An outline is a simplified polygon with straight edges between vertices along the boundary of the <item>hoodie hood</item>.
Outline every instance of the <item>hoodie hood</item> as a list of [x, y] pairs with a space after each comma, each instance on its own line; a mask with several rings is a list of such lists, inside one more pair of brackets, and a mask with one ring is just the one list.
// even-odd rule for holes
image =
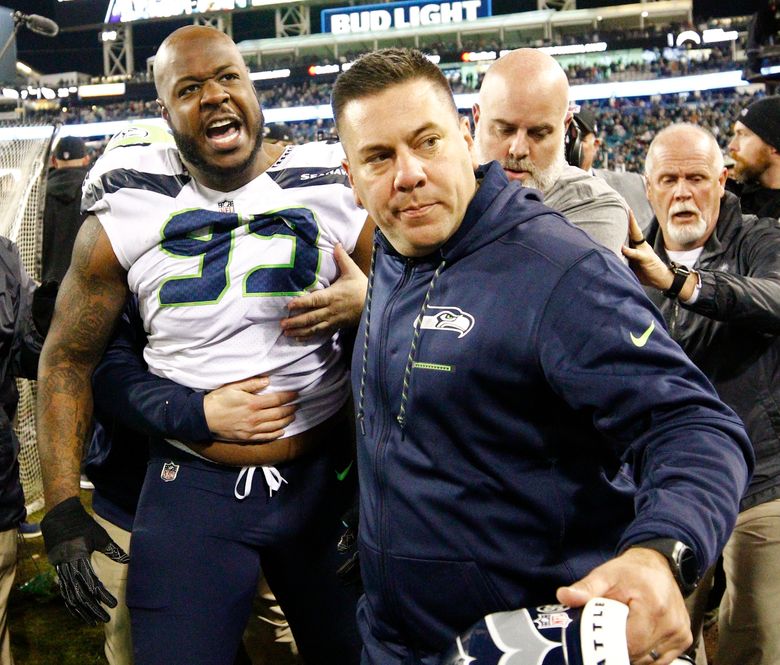
[[62, 168], [54, 170], [48, 177], [46, 191], [46, 195], [54, 198], [64, 204], [68, 204], [74, 201], [80, 201], [82, 192], [82, 184], [86, 176], [88, 170], [85, 166], [75, 168]]
[[[450, 263], [491, 243], [517, 226], [541, 215], [548, 215], [554, 212], [542, 203], [542, 195], [538, 190], [521, 186], [518, 182], [509, 180], [500, 164], [495, 160], [479, 167], [476, 173], [479, 184], [479, 188], [467, 209], [463, 220], [457, 231], [440, 249], [441, 256]], [[508, 206], [513, 206], [513, 215], [506, 215], [500, 212]]]

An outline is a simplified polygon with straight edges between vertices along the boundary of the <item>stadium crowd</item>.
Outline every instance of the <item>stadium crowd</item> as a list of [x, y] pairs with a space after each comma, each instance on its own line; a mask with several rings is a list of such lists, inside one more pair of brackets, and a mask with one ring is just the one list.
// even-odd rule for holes
[[[52, 164], [83, 188], [81, 209], [68, 227], [70, 268], [59, 259], [57, 308], [34, 310], [35, 294], [12, 260], [14, 290], [2, 324], [10, 377], [18, 368], [24, 335], [46, 340], [24, 352], [39, 360], [39, 443], [47, 504], [42, 533], [68, 609], [89, 623], [104, 623], [109, 665], [230, 665], [247, 662], [241, 640], [262, 578], [306, 664], [453, 665], [471, 660], [496, 664], [504, 652], [540, 639], [562, 652], [582, 648], [560, 631], [597, 611], [611, 630], [602, 641], [637, 665], [707, 664], [701, 629], [718, 561], [726, 572], [719, 617], [718, 665], [777, 665], [780, 643], [773, 607], [780, 592], [780, 367], [780, 97], [737, 89], [571, 103], [570, 85], [737, 69], [728, 48], [715, 47], [707, 60], [669, 58], [660, 48], [642, 61], [563, 66], [539, 49], [516, 48], [465, 80], [436, 66], [416, 50], [393, 48], [362, 54], [333, 82], [284, 83], [258, 91], [233, 40], [211, 27], [189, 26], [175, 31], [160, 45], [153, 74], [157, 100], [70, 107], [59, 115], [66, 123], [162, 117], [171, 131], [139, 125], [94, 148], [89, 173], [84, 141], [61, 138]], [[261, 109], [331, 103], [334, 119], [265, 126]], [[94, 516], [80, 504], [79, 479], [83, 469], [95, 484]], [[476, 92], [473, 108], [458, 112], [451, 93]], [[540, 613], [514, 645], [526, 606]], [[0, 665], [12, 663], [1, 621]], [[628, 42], [658, 29], [608, 35]]]
[[[696, 92], [648, 97], [622, 98], [583, 103], [598, 108], [600, 138], [603, 148], [597, 156], [596, 167], [641, 172], [647, 146], [656, 132], [671, 122], [690, 121], [699, 122], [712, 131], [725, 151], [730, 130], [744, 102], [745, 92], [728, 90]], [[606, 58], [594, 65], [576, 61], [563, 66], [571, 85], [664, 78], [739, 69], [745, 62], [733, 62], [731, 45], [716, 44], [701, 58], [689, 56], [685, 50], [660, 48], [646, 49], [640, 61]], [[58, 121], [66, 124], [75, 124], [158, 117], [158, 104], [152, 99], [97, 104], [76, 100], [55, 111], [48, 108], [27, 111], [30, 120]], [[264, 108], [286, 108], [330, 104], [333, 80], [308, 79], [300, 82], [260, 81], [255, 83]], [[331, 119], [291, 122], [288, 129], [293, 143], [333, 139], [336, 135]], [[454, 93], [473, 93], [480, 88], [487, 66], [483, 65], [465, 70], [459, 67], [443, 68]], [[650, 35], [651, 30], [609, 33], [609, 39], [626, 39]], [[478, 41], [463, 46], [486, 49], [499, 48], [497, 43]], [[430, 47], [433, 52], [445, 50], [456, 45], [440, 43]], [[597, 39], [598, 33], [582, 35], [583, 39]], [[557, 42], [577, 41], [578, 37], [568, 36]], [[350, 60], [361, 55], [357, 52], [348, 54], [344, 59]], [[306, 63], [306, 58], [299, 58], [294, 64]]]
[[[599, 138], [603, 147], [597, 156], [595, 166], [612, 170], [642, 172], [647, 147], [655, 134], [666, 125], [681, 121], [694, 122], [708, 128], [716, 137], [722, 149], [726, 151], [731, 131], [739, 113], [755, 93], [737, 90], [710, 91], [581, 102], [586, 106], [594, 109], [599, 119]], [[67, 124], [158, 117], [158, 107], [155, 101], [123, 102], [104, 106], [68, 107], [68, 112], [62, 116]], [[328, 104], [332, 83], [312, 83], [305, 85], [284, 85], [275, 93], [259, 92], [264, 108], [312, 104]], [[333, 122], [329, 120], [313, 120], [288, 123], [291, 141], [298, 144], [312, 141], [333, 139], [336, 135]], [[466, 92], [464, 88], [455, 84], [453, 88], [454, 92]]]

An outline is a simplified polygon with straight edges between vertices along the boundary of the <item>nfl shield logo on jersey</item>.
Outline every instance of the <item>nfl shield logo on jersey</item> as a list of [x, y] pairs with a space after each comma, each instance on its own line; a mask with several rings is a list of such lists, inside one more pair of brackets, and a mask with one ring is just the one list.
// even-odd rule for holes
[[234, 206], [234, 202], [231, 200], [226, 200], [218, 202], [218, 208], [221, 213], [231, 214], [235, 212]]
[[[486, 615], [469, 629], [457, 637], [455, 643], [440, 661], [440, 665], [629, 665], [626, 631], [627, 605], [611, 599], [593, 598], [582, 608], [571, 608], [564, 605], [552, 604]], [[672, 665], [681, 665], [694, 662], [681, 655]]]
[[175, 480], [177, 476], [179, 468], [179, 465], [171, 461], [169, 461], [163, 464], [161, 475], [161, 479], [166, 482], [170, 482]]

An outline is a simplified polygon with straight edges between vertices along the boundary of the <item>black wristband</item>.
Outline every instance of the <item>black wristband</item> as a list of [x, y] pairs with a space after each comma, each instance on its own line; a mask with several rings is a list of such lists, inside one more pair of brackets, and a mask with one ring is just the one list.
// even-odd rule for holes
[[667, 290], [663, 291], [663, 295], [672, 299], [676, 299], [692, 271], [687, 266], [678, 264], [671, 262], [668, 266], [674, 275], [673, 282]]
[[54, 506], [44, 517], [40, 524], [46, 547], [47, 553], [60, 544], [76, 538], [82, 537], [92, 529], [94, 522], [81, 503], [79, 497], [71, 497]]

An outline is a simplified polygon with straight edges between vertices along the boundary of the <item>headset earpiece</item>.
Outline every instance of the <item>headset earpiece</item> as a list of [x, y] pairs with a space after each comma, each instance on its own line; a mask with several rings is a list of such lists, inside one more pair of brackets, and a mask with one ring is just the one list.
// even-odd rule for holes
[[566, 130], [564, 141], [565, 143], [565, 156], [567, 163], [576, 167], [580, 167], [582, 160], [582, 129], [579, 124], [577, 118], [573, 117]]

